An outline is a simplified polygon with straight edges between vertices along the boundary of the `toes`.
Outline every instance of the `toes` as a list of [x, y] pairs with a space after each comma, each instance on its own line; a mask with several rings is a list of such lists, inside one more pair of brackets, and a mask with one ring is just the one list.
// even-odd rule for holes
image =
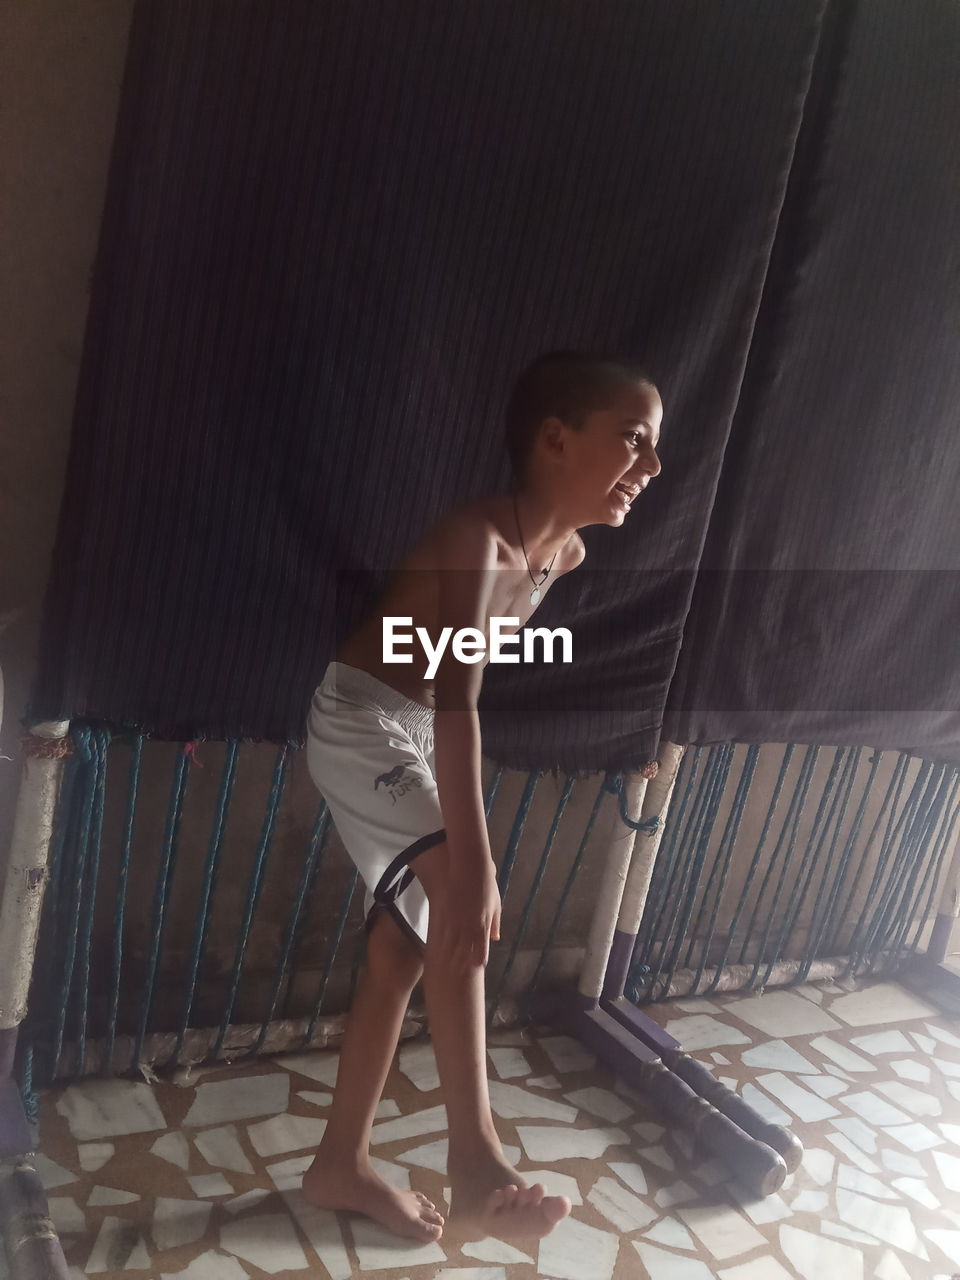
[[436, 1208], [435, 1204], [431, 1201], [423, 1194], [417, 1191], [415, 1194], [418, 1201], [429, 1208], [434, 1209]]

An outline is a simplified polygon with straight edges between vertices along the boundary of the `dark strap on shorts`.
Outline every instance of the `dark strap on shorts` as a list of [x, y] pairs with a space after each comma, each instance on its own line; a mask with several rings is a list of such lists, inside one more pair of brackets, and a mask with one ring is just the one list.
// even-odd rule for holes
[[409, 846], [393, 859], [381, 877], [373, 891], [373, 896], [376, 903], [382, 906], [391, 905], [414, 879], [415, 873], [409, 866], [410, 862], [420, 854], [446, 840], [446, 829], [440, 829], [419, 839]]

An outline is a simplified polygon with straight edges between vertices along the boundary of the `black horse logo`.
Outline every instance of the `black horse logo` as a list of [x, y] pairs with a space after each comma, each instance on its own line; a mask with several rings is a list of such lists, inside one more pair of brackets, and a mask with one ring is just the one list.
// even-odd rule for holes
[[377, 790], [382, 783], [388, 787], [400, 784], [404, 779], [404, 772], [407, 767], [416, 762], [403, 762], [395, 767], [387, 773], [382, 774], [377, 777], [374, 785]]

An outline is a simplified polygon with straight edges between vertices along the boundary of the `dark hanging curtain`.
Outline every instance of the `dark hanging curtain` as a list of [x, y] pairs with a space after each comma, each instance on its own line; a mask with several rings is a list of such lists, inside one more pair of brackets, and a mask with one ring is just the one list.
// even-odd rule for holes
[[[139, 727], [158, 737], [301, 740], [308, 700], [341, 634], [359, 619], [394, 560], [450, 505], [506, 483], [500, 424], [511, 380], [532, 357], [557, 345], [605, 349], [644, 363], [663, 391], [663, 471], [621, 529], [587, 529], [588, 562], [552, 591], [536, 622], [572, 628], [573, 665], [489, 668], [482, 709], [486, 750], [508, 764], [575, 769], [631, 768], [653, 757], [663, 725], [679, 741], [754, 735], [873, 743], [880, 727], [918, 747], [957, 745], [957, 667], [949, 601], [921, 585], [957, 569], [957, 447], [947, 431], [956, 391], [955, 87], [948, 74], [960, 24], [950, 4], [874, 0], [868, 10], [825, 0], [549, 0], [443, 0], [240, 3], [139, 0], [131, 38], [32, 715]], [[837, 675], [897, 654], [897, 703], [878, 726], [875, 685], [857, 688], [872, 712], [829, 696]], [[870, 571], [885, 575], [881, 609], [862, 608]]]

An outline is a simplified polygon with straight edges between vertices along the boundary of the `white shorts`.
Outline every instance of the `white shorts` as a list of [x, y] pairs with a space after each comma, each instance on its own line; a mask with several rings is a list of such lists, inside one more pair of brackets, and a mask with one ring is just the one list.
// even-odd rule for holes
[[307, 724], [307, 761], [310, 775], [324, 797], [342, 841], [366, 885], [364, 909], [369, 929], [378, 909], [387, 910], [408, 935], [423, 944], [427, 939], [428, 903], [422, 885], [408, 865], [419, 854], [447, 839], [434, 774], [433, 709], [413, 702], [367, 672], [333, 661], [313, 697]]

